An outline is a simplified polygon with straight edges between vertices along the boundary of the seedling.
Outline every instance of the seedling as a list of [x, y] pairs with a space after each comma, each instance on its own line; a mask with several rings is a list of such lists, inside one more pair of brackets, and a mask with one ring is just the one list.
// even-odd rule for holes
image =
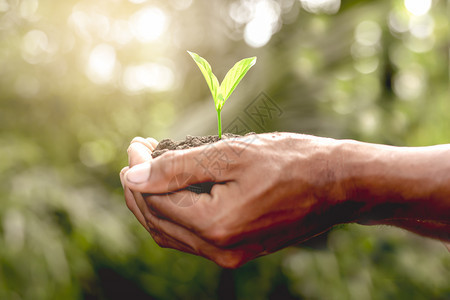
[[212, 94], [215, 105], [215, 108], [217, 112], [218, 126], [218, 133], [220, 140], [222, 135], [221, 116], [221, 110], [226, 100], [228, 99], [239, 83], [252, 66], [256, 63], [256, 57], [254, 57], [243, 59], [235, 64], [227, 73], [221, 84], [219, 84], [217, 77], [213, 74], [211, 66], [206, 60], [195, 53], [188, 51], [188, 52], [194, 60], [200, 69], [205, 79]]

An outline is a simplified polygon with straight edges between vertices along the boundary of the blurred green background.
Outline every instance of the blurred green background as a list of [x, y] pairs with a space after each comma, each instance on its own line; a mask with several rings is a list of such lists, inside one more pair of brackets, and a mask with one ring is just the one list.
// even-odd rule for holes
[[[124, 205], [118, 171], [127, 164], [126, 149], [133, 136], [182, 139], [185, 135], [215, 134], [217, 125], [213, 102], [203, 77], [185, 50], [195, 51], [210, 61], [219, 80], [237, 59], [257, 55], [258, 61], [223, 108], [224, 128], [238, 117], [252, 131], [289, 131], [403, 146], [429, 145], [450, 142], [449, 51], [449, 7], [445, 0], [342, 1], [338, 0], [170, 0], [164, 1], [128, 0], [0, 0], [0, 299], [450, 299], [450, 255], [441, 243], [420, 237], [395, 228], [352, 225], [340, 226], [329, 233], [321, 247], [292, 247], [252, 262], [235, 271], [226, 271], [203, 259], [157, 246]], [[281, 113], [268, 119], [261, 128], [244, 111], [262, 92], [280, 108]]]

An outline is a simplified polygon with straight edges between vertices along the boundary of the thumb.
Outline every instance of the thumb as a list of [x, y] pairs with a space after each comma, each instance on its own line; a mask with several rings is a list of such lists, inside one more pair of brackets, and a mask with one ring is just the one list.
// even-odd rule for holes
[[208, 182], [223, 182], [229, 180], [228, 175], [228, 170], [223, 162], [217, 159], [211, 159], [214, 153], [206, 146], [192, 149], [171, 151], [155, 159], [137, 165], [129, 169], [125, 175], [126, 184], [133, 190], [145, 193], [153, 193], [155, 194], [173, 192], [179, 190], [195, 183]]

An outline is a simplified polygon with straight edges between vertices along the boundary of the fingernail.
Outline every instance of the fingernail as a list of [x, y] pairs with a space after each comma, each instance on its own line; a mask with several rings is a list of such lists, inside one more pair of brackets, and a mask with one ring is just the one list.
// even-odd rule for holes
[[142, 163], [144, 164], [137, 165], [131, 168], [126, 174], [126, 180], [130, 182], [130, 183], [139, 184], [143, 183], [149, 179], [150, 173], [150, 163]]

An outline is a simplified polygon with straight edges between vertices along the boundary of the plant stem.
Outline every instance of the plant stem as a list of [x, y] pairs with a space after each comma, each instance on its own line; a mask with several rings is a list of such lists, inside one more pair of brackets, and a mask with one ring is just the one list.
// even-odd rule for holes
[[221, 120], [221, 110], [217, 110], [218, 127], [218, 134], [220, 140], [222, 136]]

